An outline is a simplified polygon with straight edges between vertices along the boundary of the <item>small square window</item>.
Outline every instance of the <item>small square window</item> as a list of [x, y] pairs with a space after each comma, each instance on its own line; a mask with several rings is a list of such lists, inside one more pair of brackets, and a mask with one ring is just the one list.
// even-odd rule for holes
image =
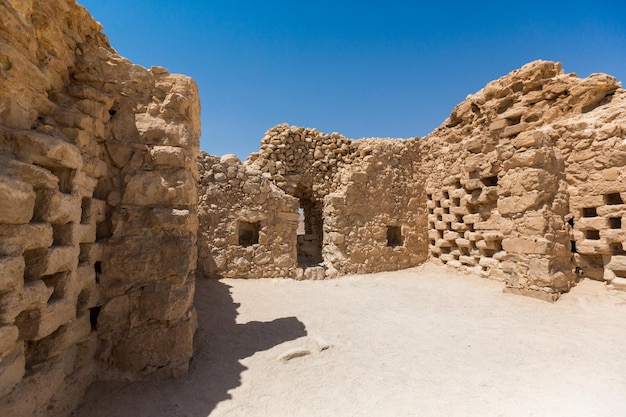
[[587, 208], [583, 208], [582, 211], [582, 217], [596, 217], [597, 215], [597, 211], [595, 207], [591, 207]]
[[598, 230], [586, 230], [584, 231], [585, 237], [586, 239], [593, 240], [600, 240], [600, 234]]
[[609, 227], [612, 229], [621, 229], [622, 225], [622, 218], [620, 217], [613, 217], [608, 219]]
[[394, 247], [403, 245], [403, 239], [400, 226], [387, 226], [387, 246]]
[[248, 247], [259, 243], [260, 222], [253, 222], [239, 221], [239, 245], [244, 247]]
[[610, 205], [619, 205], [623, 204], [622, 198], [621, 197], [619, 193], [614, 193], [610, 194], [607, 194], [604, 196], [605, 204]]

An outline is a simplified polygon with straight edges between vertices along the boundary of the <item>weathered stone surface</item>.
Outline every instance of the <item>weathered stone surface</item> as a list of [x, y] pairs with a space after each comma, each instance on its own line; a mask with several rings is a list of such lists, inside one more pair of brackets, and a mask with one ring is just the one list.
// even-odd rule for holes
[[[199, 143], [199, 98], [194, 80], [157, 68], [149, 71], [121, 57], [110, 47], [100, 25], [74, 0], [53, 0], [41, 2], [10, 0], [0, 2], [0, 221], [0, 416], [67, 416], [96, 375], [96, 366], [108, 378], [132, 379], [181, 375], [191, 356], [193, 277], [196, 261], [197, 205], [195, 161]], [[107, 348], [144, 331], [143, 326], [159, 326], [159, 334], [150, 339], [155, 355], [168, 358], [133, 374], [116, 368], [115, 362], [124, 363], [124, 354]], [[120, 319], [103, 306], [114, 305], [122, 290], [133, 294], [133, 325], [119, 328]], [[184, 339], [175, 337], [183, 326], [186, 330]], [[126, 272], [116, 267], [116, 255]], [[183, 344], [171, 349], [172, 340]], [[129, 352], [142, 346], [126, 346]], [[106, 354], [95, 357], [96, 349]]]
[[27, 223], [32, 219], [36, 196], [32, 185], [18, 179], [5, 176], [0, 172], [0, 223], [11, 224], [16, 224]]

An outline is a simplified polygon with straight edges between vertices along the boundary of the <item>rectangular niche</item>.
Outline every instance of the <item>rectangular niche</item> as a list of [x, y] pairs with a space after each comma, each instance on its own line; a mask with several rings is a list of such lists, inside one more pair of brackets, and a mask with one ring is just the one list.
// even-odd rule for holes
[[598, 230], [589, 229], [591, 230], [586, 230], [584, 231], [585, 239], [592, 240], [600, 240], [600, 234]]
[[595, 207], [585, 207], [587, 208], [582, 208], [582, 212], [581, 213], [582, 217], [588, 218], [591, 217], [596, 217], [597, 215], [597, 211]]
[[392, 247], [403, 246], [403, 239], [400, 226], [387, 226], [387, 246]]
[[621, 229], [622, 225], [622, 218], [620, 217], [612, 217], [608, 219], [609, 227], [612, 229]]
[[239, 221], [238, 227], [239, 245], [244, 247], [248, 247], [259, 243], [260, 222], [253, 222]]
[[604, 201], [606, 205], [619, 205], [623, 204], [623, 202], [619, 193], [612, 193], [610, 194], [606, 194], [604, 197]]

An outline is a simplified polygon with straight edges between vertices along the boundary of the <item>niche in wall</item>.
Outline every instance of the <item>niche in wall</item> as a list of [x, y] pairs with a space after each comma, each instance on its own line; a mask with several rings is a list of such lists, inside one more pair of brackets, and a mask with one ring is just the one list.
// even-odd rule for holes
[[244, 247], [248, 247], [259, 243], [260, 222], [253, 222], [239, 221], [238, 227], [239, 245]]

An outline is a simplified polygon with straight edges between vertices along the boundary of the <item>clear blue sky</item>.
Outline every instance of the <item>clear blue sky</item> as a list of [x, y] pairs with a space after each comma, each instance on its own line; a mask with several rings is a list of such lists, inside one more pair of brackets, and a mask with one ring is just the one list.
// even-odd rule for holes
[[279, 123], [318, 128], [324, 132], [339, 132], [351, 138], [425, 136], [448, 116], [455, 105], [491, 81], [535, 59], [561, 61], [565, 70], [583, 76], [596, 72], [609, 73], [621, 81], [626, 80], [626, 0], [485, 2], [477, 1], [387, 1], [179, 0], [78, 0], [102, 23], [113, 47], [122, 55], [143, 66], [162, 65], [172, 72], [187, 74], [198, 81], [202, 105], [202, 149], [213, 154], [236, 153], [242, 160], [257, 149], [265, 131]]

